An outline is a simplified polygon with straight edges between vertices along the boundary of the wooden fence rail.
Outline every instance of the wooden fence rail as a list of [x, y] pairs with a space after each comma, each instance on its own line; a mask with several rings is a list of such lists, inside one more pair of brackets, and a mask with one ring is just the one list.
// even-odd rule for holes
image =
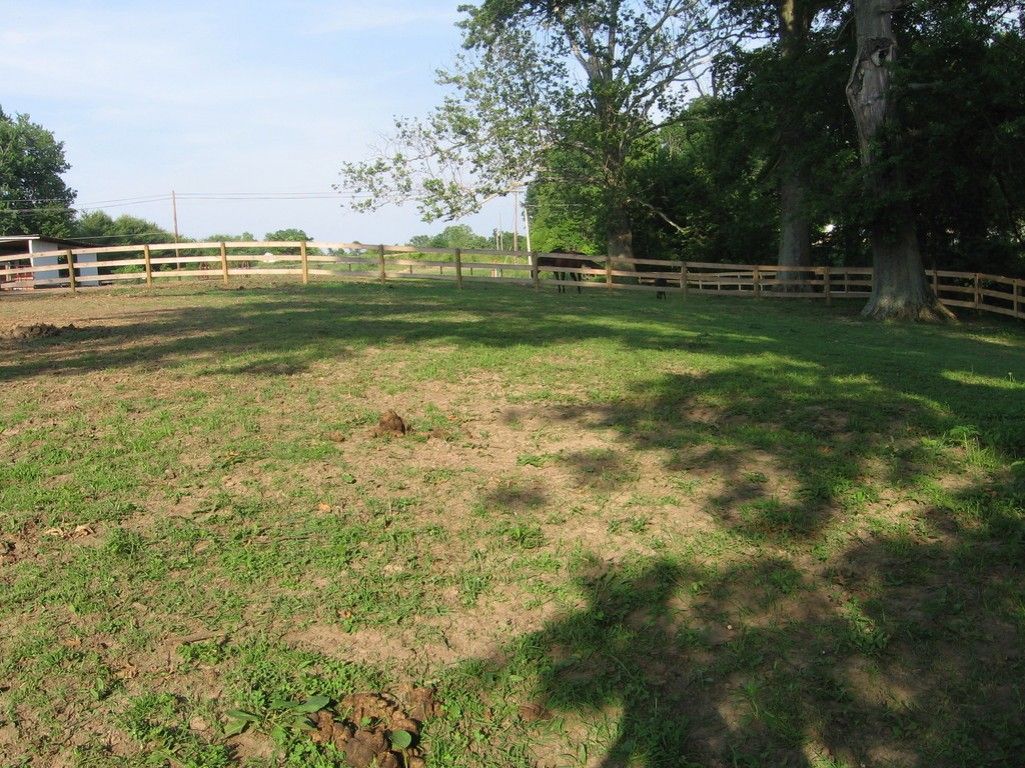
[[[394, 245], [309, 241], [243, 241], [91, 247], [82, 247], [61, 251], [0, 256], [0, 290], [45, 288], [76, 291], [122, 281], [144, 281], [148, 286], [167, 278], [219, 279], [227, 285], [234, 276], [294, 276], [306, 285], [314, 277], [377, 280], [450, 280], [461, 288], [474, 282], [497, 282], [541, 287], [542, 283], [569, 287], [651, 291], [684, 296], [691, 292], [724, 294], [732, 296], [813, 299], [867, 299], [872, 290], [872, 267], [789, 267], [644, 259], [612, 260], [575, 254], [427, 248]], [[1025, 319], [1025, 280], [982, 273], [930, 270], [926, 273], [940, 301], [946, 306], [972, 309]], [[555, 267], [539, 264], [540, 256], [580, 262], [579, 268]]]

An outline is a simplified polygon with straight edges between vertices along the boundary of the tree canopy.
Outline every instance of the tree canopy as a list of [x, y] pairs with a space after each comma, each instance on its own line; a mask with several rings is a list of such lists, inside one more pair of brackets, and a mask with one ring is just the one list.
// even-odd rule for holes
[[341, 169], [345, 187], [363, 195], [353, 205], [368, 210], [388, 202], [417, 199], [426, 219], [453, 218], [476, 210], [486, 201], [530, 179], [568, 185], [590, 185], [600, 191], [599, 203], [608, 253], [616, 258], [632, 255], [631, 206], [651, 207], [629, 168], [641, 143], [678, 118], [688, 97], [705, 82], [713, 55], [727, 45], [733, 32], [714, 4], [695, 0], [605, 0], [560, 4], [522, 0], [487, 0], [479, 6], [462, 6], [465, 52], [450, 70], [439, 73], [439, 81], [453, 92], [427, 119], [399, 119], [390, 145], [369, 162], [348, 163]]
[[74, 221], [72, 228], [73, 236], [97, 245], [119, 245], [165, 243], [173, 241], [173, 235], [154, 222], [142, 218], [124, 214], [114, 218], [104, 211], [94, 211], [84, 214]]
[[[923, 262], [931, 267], [1025, 275], [1025, 126], [1025, 87], [1018, 73], [1025, 70], [1023, 22], [1006, 1], [958, 0], [949, 3], [907, 2], [892, 17], [901, 56], [889, 64], [895, 122], [873, 140], [886, 154], [886, 166], [901, 167], [902, 186], [871, 190], [858, 159], [858, 133], [843, 91], [857, 53], [856, 30], [849, 3], [816, 3], [798, 55], [785, 53], [778, 27], [783, 2], [735, 1], [724, 5], [760, 36], [755, 44], [740, 45], [716, 57], [713, 94], [689, 102], [674, 124], [660, 128], [636, 156], [630, 172], [641, 178], [635, 187], [653, 207], [646, 212], [640, 204], [632, 210], [638, 256], [683, 257], [704, 261], [767, 262], [778, 249], [786, 217], [781, 185], [787, 167], [798, 169], [802, 190], [797, 210], [805, 218], [808, 264], [871, 265], [870, 227], [897, 204], [904, 207], [898, 217], [915, 222]], [[572, 239], [591, 244], [604, 225], [596, 187], [565, 184], [556, 179], [540, 179], [531, 186], [529, 198], [535, 242]]]
[[75, 191], [67, 186], [61, 175], [71, 168], [65, 157], [63, 142], [57, 140], [52, 132], [35, 123], [25, 114], [8, 115], [0, 107], [0, 234], [41, 234], [59, 237], [70, 234], [74, 214], [72, 207], [76, 197]]
[[427, 248], [439, 248], [452, 249], [456, 248], [473, 249], [484, 249], [494, 247], [494, 242], [489, 238], [475, 233], [469, 225], [452, 225], [444, 228], [440, 233], [433, 235], [418, 235], [411, 238], [409, 242], [411, 246]]

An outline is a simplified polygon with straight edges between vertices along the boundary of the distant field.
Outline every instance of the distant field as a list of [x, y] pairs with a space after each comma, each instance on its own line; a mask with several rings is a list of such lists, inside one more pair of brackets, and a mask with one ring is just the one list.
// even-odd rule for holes
[[[1025, 759], [1025, 325], [970, 319], [958, 327], [883, 326], [858, 320], [855, 307], [721, 298], [554, 292], [502, 287], [251, 284], [236, 291], [181, 283], [154, 290], [0, 297], [0, 333], [19, 322], [76, 326], [48, 339], [0, 338], [0, 766], [343, 766], [348, 743], [320, 744], [302, 727], [304, 703], [332, 728], [331, 719], [391, 737], [396, 765], [459, 766], [844, 766], [1011, 766]], [[412, 722], [404, 758], [397, 720], [358, 709], [352, 693], [386, 693]], [[402, 438], [372, 435], [379, 413], [392, 407], [413, 429]], [[432, 699], [417, 715], [415, 696]]]

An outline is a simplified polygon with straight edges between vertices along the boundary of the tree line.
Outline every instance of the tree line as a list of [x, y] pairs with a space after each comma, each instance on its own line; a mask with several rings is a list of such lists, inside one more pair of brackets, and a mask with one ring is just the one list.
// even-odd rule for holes
[[[933, 319], [946, 315], [925, 279], [924, 267], [1025, 275], [1025, 18], [1012, 0], [561, 0], [484, 0], [460, 7], [463, 51], [437, 78], [450, 94], [430, 115], [396, 119], [389, 145], [370, 161], [344, 163], [339, 184], [359, 211], [415, 199], [425, 220], [457, 219], [526, 184], [534, 250], [573, 249], [617, 259], [670, 257], [712, 262], [769, 262], [782, 266], [783, 289], [802, 290], [800, 266], [873, 264], [876, 272], [867, 316]], [[0, 112], [0, 233], [43, 233], [122, 243], [171, 237], [151, 222], [96, 213], [75, 217], [73, 192], [59, 177], [68, 167], [60, 141], [24, 116]], [[413, 240], [426, 248], [434, 239], [484, 246], [485, 237], [455, 231]]]
[[366, 209], [415, 198], [426, 218], [456, 218], [525, 183], [535, 249], [567, 247], [620, 259], [634, 257], [753, 263], [775, 261], [779, 266], [875, 265], [874, 289], [865, 311], [868, 316], [932, 319], [945, 316], [925, 279], [924, 266], [1025, 275], [1025, 37], [1025, 21], [1017, 3], [1000, 0], [770, 0], [486, 0], [461, 7], [464, 51], [438, 79], [451, 93], [429, 116], [397, 119], [388, 149], [370, 161], [344, 164], [340, 187], [363, 194], [353, 206]]

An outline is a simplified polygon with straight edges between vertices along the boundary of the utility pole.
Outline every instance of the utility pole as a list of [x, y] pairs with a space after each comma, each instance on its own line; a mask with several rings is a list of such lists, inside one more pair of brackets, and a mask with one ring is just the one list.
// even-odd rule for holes
[[[171, 197], [172, 199], [173, 227], [174, 241], [175, 245], [179, 245], [179, 236], [177, 212], [176, 197], [176, 192], [172, 189]], [[176, 265], [177, 270], [181, 270], [181, 262], [177, 260]], [[180, 251], [176, 247], [175, 252], [176, 258], [180, 256]]]
[[513, 221], [513, 251], [519, 252], [519, 188], [515, 188], [513, 191], [514, 214]]
[[177, 212], [176, 198], [176, 194], [173, 189], [171, 193], [172, 202], [173, 226], [174, 240], [175, 244], [179, 244], [179, 236]]
[[530, 225], [529, 210], [525, 200], [523, 207], [525, 229], [526, 245], [526, 249], [528, 252], [532, 252]]

